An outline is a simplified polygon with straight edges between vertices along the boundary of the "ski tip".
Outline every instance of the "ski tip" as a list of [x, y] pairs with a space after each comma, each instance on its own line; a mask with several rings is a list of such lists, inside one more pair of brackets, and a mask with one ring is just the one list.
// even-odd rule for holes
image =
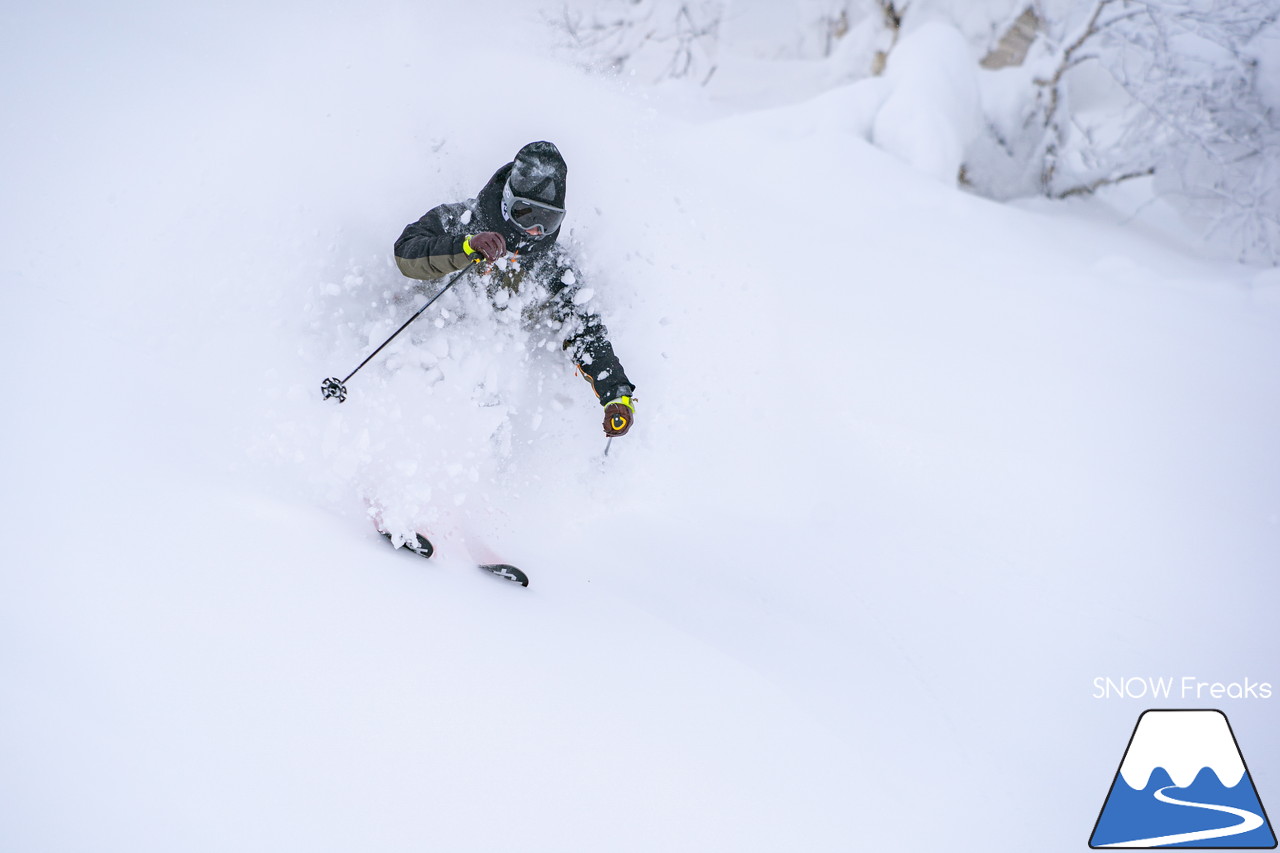
[[518, 583], [523, 587], [529, 587], [529, 578], [523, 571], [516, 567], [508, 564], [481, 564], [479, 568], [510, 581]]

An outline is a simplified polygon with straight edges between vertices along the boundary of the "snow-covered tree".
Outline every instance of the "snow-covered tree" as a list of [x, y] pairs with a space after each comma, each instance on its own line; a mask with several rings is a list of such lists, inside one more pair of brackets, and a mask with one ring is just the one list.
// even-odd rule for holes
[[[1097, 0], [1084, 6], [1064, 0], [1043, 0], [1022, 13], [1010, 33], [1036, 32], [1023, 66], [1002, 68], [987, 84], [989, 136], [975, 151], [966, 176], [980, 189], [1002, 198], [1034, 191], [1061, 199], [1134, 177], [1154, 175], [1157, 192], [1245, 260], [1280, 261], [1280, 110], [1266, 99], [1267, 85], [1259, 76], [1259, 43], [1280, 17], [1280, 0]], [[990, 68], [1006, 64], [995, 49], [983, 63]]]
[[634, 74], [644, 80], [685, 79], [704, 84], [717, 71], [719, 50], [726, 40], [745, 54], [768, 59], [825, 59], [850, 40], [858, 44], [859, 77], [870, 72], [877, 63], [880, 70], [896, 35], [903, 13], [913, 0], [797, 0], [783, 5], [759, 0], [564, 0], [552, 4], [551, 23], [560, 32], [562, 43], [579, 63], [598, 71]]
[[[1158, 3], [1133, 0], [1118, 4], [1126, 11], [1099, 33], [1098, 52], [1102, 63], [1137, 104], [1125, 138], [1131, 168], [1149, 163], [1156, 176], [1156, 189], [1245, 258], [1280, 263], [1280, 105], [1265, 100], [1266, 81], [1260, 79], [1259, 39], [1280, 18], [1280, 0], [1163, 0]], [[1272, 51], [1280, 47], [1280, 41], [1272, 41]]]
[[[718, 70], [722, 53], [731, 49], [753, 58], [828, 61], [831, 85], [843, 85], [889, 71], [896, 49], [916, 31], [942, 21], [967, 39], [982, 92], [983, 129], [968, 145], [959, 181], [997, 199], [1037, 194], [1063, 199], [1138, 177], [1153, 176], [1155, 190], [1217, 242], [1247, 260], [1280, 263], [1280, 0], [979, 0], [961, 5], [943, 0], [799, 0], [784, 7], [753, 0], [559, 0], [554, 21], [575, 58], [589, 67], [652, 81], [681, 79], [704, 85]], [[895, 89], [919, 83], [920, 74], [897, 73], [880, 88], [882, 109], [902, 108]], [[898, 134], [874, 133], [900, 149], [923, 150], [938, 136], [936, 128], [914, 142]], [[926, 103], [914, 97], [912, 110], [936, 115], [945, 124], [953, 103]], [[951, 62], [943, 72], [960, 82], [969, 74]], [[868, 126], [885, 132], [886, 121], [868, 121]]]
[[704, 83], [715, 73], [720, 28], [729, 0], [600, 0], [585, 3], [570, 1], [563, 5], [553, 22], [563, 35], [565, 44], [582, 63], [593, 69], [615, 73], [632, 73], [653, 81], [685, 78]]

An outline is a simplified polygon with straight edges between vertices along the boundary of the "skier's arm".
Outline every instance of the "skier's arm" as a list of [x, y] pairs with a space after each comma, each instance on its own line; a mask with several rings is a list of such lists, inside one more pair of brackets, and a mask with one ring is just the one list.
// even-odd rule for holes
[[574, 353], [574, 360], [579, 370], [590, 383], [604, 408], [603, 422], [605, 434], [611, 437], [626, 435], [634, 421], [635, 411], [632, 395], [634, 389], [607, 338], [607, 331], [596, 314], [588, 314], [583, 320], [583, 331], [565, 341], [565, 347]]
[[619, 397], [630, 395], [634, 387], [627, 375], [608, 338], [608, 331], [599, 315], [589, 310], [585, 305], [577, 304], [574, 297], [579, 291], [576, 273], [568, 266], [563, 266], [555, 277], [551, 298], [551, 311], [564, 333], [563, 346], [579, 370], [591, 385], [602, 405], [607, 405]]
[[607, 337], [607, 330], [596, 314], [587, 314], [576, 317], [581, 330], [564, 340], [564, 347], [579, 370], [591, 385], [602, 405], [606, 405], [620, 397], [630, 395], [634, 388]]
[[478, 249], [470, 246], [461, 221], [461, 214], [466, 209], [464, 205], [441, 205], [431, 210], [416, 222], [407, 226], [395, 244], [396, 265], [405, 276], [417, 279], [434, 279], [463, 268], [481, 256]]

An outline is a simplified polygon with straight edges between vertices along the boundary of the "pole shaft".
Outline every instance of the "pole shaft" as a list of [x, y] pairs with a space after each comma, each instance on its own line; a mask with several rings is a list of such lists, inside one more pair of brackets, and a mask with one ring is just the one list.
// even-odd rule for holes
[[458, 281], [472, 268], [468, 267], [460, 271], [438, 292], [385, 341], [367, 357], [341, 381], [344, 384], [371, 360], [397, 336]]

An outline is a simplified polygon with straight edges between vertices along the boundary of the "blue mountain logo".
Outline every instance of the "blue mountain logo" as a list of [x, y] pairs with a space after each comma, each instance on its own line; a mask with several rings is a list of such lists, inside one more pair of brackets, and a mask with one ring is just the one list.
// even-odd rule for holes
[[1249, 849], [1276, 849], [1277, 840], [1225, 714], [1217, 710], [1147, 710], [1139, 718], [1090, 839], [1089, 847], [1144, 849], [1174, 847]]

